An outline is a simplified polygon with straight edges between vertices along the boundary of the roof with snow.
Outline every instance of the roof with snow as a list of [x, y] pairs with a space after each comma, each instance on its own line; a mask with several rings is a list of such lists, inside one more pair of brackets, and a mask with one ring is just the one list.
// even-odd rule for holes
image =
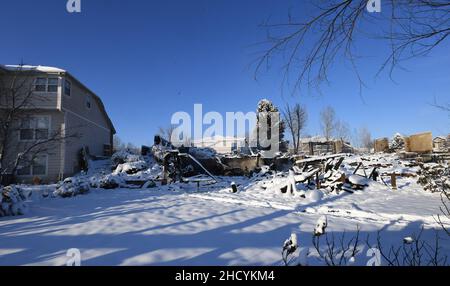
[[40, 66], [22, 65], [0, 65], [3, 69], [10, 71], [32, 71], [48, 73], [66, 73], [66, 71], [59, 68], [46, 66]]
[[57, 74], [68, 75], [76, 82], [93, 95], [94, 98], [97, 102], [101, 110], [105, 116], [114, 134], [117, 132], [110, 118], [100, 97], [86, 86], [75, 77], [67, 71], [63, 69], [55, 67], [44, 66], [38, 65], [39, 66], [27, 65], [4, 65], [0, 64], [0, 69], [3, 70], [13, 72], [34, 72], [38, 73]]
[[442, 136], [438, 136], [433, 139], [435, 141], [440, 140], [445, 141], [448, 139], [446, 137]]

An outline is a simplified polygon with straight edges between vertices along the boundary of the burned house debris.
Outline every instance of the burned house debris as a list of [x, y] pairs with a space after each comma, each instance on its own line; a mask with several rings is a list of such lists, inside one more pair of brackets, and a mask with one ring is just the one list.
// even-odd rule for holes
[[[397, 133], [390, 142], [386, 137], [375, 141], [374, 147], [376, 152], [383, 152], [387, 155], [364, 155], [356, 156], [352, 154], [354, 150], [349, 144], [340, 140], [333, 140], [327, 141], [317, 137], [304, 139], [301, 143], [302, 155], [295, 155], [281, 154], [275, 158], [266, 158], [256, 150], [246, 154], [229, 153], [221, 154], [210, 148], [188, 147], [182, 146], [177, 148], [159, 136], [155, 136], [155, 144], [152, 148], [152, 154], [163, 167], [162, 183], [181, 182], [196, 182], [198, 186], [202, 183], [218, 183], [225, 176], [246, 176], [251, 180], [257, 180], [271, 176], [278, 179], [272, 182], [281, 193], [292, 193], [297, 192], [300, 185], [307, 190], [319, 190], [328, 193], [338, 193], [342, 192], [353, 193], [358, 190], [362, 190], [375, 183], [381, 184], [393, 190], [398, 189], [398, 180], [402, 178], [417, 178], [417, 183], [423, 185], [425, 189], [434, 192], [437, 186], [448, 184], [448, 167], [443, 165], [432, 166], [426, 163], [429, 158], [433, 158], [431, 133], [425, 133], [405, 137]], [[397, 162], [383, 160], [387, 156], [396, 156]], [[238, 187], [234, 184], [231, 189], [233, 193], [237, 192]], [[426, 176], [430, 172], [442, 176]]]
[[374, 151], [377, 153], [396, 153], [403, 159], [414, 159], [423, 162], [444, 162], [450, 158], [449, 137], [440, 136], [433, 138], [432, 132], [426, 132], [424, 133], [416, 134], [409, 136], [404, 136], [398, 133], [394, 135], [391, 141], [387, 138], [381, 138], [374, 141]]
[[300, 140], [300, 148], [303, 153], [310, 156], [318, 155], [319, 156], [327, 154], [354, 153], [354, 150], [350, 143], [343, 140], [335, 139], [330, 139], [328, 140], [325, 138], [317, 136], [318, 137], [305, 138]]
[[168, 178], [172, 179], [176, 177], [179, 181], [180, 176], [192, 176], [198, 174], [207, 174], [211, 177], [215, 175], [226, 175], [230, 176], [237, 175], [249, 175], [263, 165], [262, 157], [260, 155], [244, 154], [237, 156], [230, 154], [219, 154], [214, 149], [207, 147], [187, 147], [183, 146], [176, 148], [169, 142], [156, 135], [152, 149], [152, 153], [158, 162], [163, 165]]

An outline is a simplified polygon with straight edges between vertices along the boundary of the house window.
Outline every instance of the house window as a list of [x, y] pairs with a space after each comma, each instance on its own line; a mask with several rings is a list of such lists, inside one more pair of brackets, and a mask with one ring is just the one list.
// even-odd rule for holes
[[46, 92], [47, 88], [47, 78], [37, 78], [35, 84], [35, 91], [42, 92]]
[[70, 96], [71, 96], [71, 82], [67, 80], [65, 80], [64, 89], [64, 91], [65, 95]]
[[86, 108], [91, 109], [91, 100], [89, 96], [87, 96], [86, 99]]
[[58, 90], [59, 81], [58, 78], [37, 78], [35, 82], [35, 91], [40, 92], [57, 92]]
[[47, 91], [50, 92], [57, 92], [58, 90], [58, 79], [56, 78], [48, 78], [48, 82]]
[[112, 150], [111, 145], [107, 144], [104, 144], [103, 147], [103, 155], [106, 156], [111, 156], [112, 154]]
[[32, 117], [29, 117], [22, 119], [20, 129], [20, 141], [44, 140], [49, 138], [50, 128], [50, 120], [48, 116], [36, 116]]
[[46, 155], [38, 155], [33, 158], [29, 156], [20, 163], [17, 173], [20, 176], [44, 176], [47, 174], [48, 160], [48, 156]]

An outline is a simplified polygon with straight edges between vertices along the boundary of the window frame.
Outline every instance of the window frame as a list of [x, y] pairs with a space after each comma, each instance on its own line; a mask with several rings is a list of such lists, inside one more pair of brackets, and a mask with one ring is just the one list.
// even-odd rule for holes
[[[51, 128], [52, 124], [50, 115], [32, 115], [25, 118], [22, 118], [19, 127], [18, 134], [18, 138], [19, 142], [37, 142], [46, 140], [50, 138]], [[37, 119], [39, 118], [47, 118], [48, 122], [47, 134], [47, 138], [39, 139], [35, 139], [37, 138], [36, 136], [37, 130], [45, 130], [42, 128], [36, 128], [39, 126], [36, 126], [32, 128], [22, 128], [22, 120], [27, 119]], [[31, 139], [22, 139], [21, 134], [22, 129], [23, 130], [32, 130], [33, 134], [33, 138]]]
[[[33, 90], [34, 92], [43, 93], [47, 92], [47, 84], [48, 82], [47, 77], [36, 77], [35, 81], [34, 79], [34, 83]], [[44, 87], [44, 90], [37, 90], [36, 86]], [[38, 80], [39, 81], [44, 79], [45, 83], [41, 84], [38, 84]]]
[[[71, 97], [72, 95], [72, 82], [66, 78], [64, 80], [64, 95]], [[67, 94], [67, 85], [69, 85], [69, 94]]]
[[48, 176], [49, 162], [49, 155], [47, 154], [40, 154], [35, 157], [44, 157], [45, 165], [45, 169], [44, 174], [35, 174], [34, 171], [34, 164], [32, 164], [25, 167], [28, 168], [29, 168], [29, 174], [19, 174], [20, 170], [19, 168], [17, 171], [17, 176], [22, 177], [34, 177], [39, 176], [44, 177]]
[[[50, 77], [46, 76], [48, 77], [36, 77], [34, 81], [33, 87], [33, 91], [37, 93], [50, 93], [54, 94], [59, 92], [58, 91], [60, 85], [60, 81], [59, 77]], [[45, 81], [45, 85], [41, 84], [37, 85], [37, 81], [40, 79], [44, 79]], [[58, 84], [54, 85], [55, 84], [49, 85], [49, 81], [53, 79], [57, 81], [57, 83]], [[45, 90], [36, 90], [36, 86], [45, 86]], [[56, 86], [56, 91], [49, 91], [49, 86]]]

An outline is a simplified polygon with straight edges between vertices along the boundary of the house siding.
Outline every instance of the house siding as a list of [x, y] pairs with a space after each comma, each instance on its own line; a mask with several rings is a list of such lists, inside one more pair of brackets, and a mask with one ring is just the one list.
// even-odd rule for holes
[[78, 134], [79, 138], [69, 139], [68, 140], [65, 145], [65, 161], [64, 172], [65, 176], [70, 176], [79, 171], [79, 153], [84, 147], [88, 147], [91, 155], [98, 156], [103, 156], [103, 144], [109, 144], [111, 131], [106, 130], [98, 127], [90, 121], [81, 118], [73, 113], [67, 112], [65, 113], [66, 119], [66, 129], [68, 133], [74, 132]]
[[[17, 77], [16, 81], [17, 80], [21, 82], [17, 85], [22, 85], [22, 94], [25, 94], [32, 90], [34, 85], [34, 81], [39, 77], [48, 78], [58, 78], [58, 92], [34, 92], [29, 103], [25, 108], [34, 109], [38, 107], [40, 109], [59, 109], [59, 100], [61, 93], [61, 86], [62, 78], [58, 75], [37, 73], [33, 73], [25, 76]], [[5, 75], [7, 76], [2, 76], [4, 82], [8, 83], [13, 80], [13, 76], [9, 74]], [[10, 102], [7, 102], [7, 98], [5, 97], [0, 99], [1, 101], [2, 99], [1, 106], [7, 106], [11, 105]]]
[[[111, 128], [107, 119], [105, 115], [102, 111], [96, 99], [96, 96], [79, 84], [71, 76], [67, 76], [62, 80], [63, 84], [65, 79], [70, 81], [72, 85], [72, 90], [70, 96], [64, 94], [64, 89], [62, 92], [62, 110], [67, 110], [97, 124], [96, 128], [97, 127], [102, 127], [105, 129], [110, 130]], [[86, 106], [86, 99], [89, 98], [91, 103], [91, 107], [89, 110]]]
[[[107, 144], [111, 145], [112, 132], [107, 119], [102, 111], [100, 106], [96, 99], [96, 96], [86, 89], [70, 76], [65, 77], [71, 82], [71, 95], [69, 96], [64, 94], [64, 88], [62, 94], [62, 109], [65, 115], [66, 133], [76, 133], [80, 137], [73, 139], [69, 139], [65, 145], [64, 156], [64, 172], [65, 176], [69, 176], [79, 172], [79, 153], [84, 147], [88, 147], [91, 155], [98, 156], [103, 156], [103, 145]], [[90, 98], [91, 108], [87, 108], [86, 103], [86, 98]]]
[[[47, 176], [36, 176], [44, 182], [49, 183], [58, 181], [60, 173], [61, 159], [61, 150], [62, 146], [61, 142], [55, 142], [50, 145], [49, 152], [45, 152], [48, 158], [47, 165]], [[28, 115], [37, 116], [49, 116], [50, 120], [50, 133], [61, 132], [61, 128], [64, 121], [64, 116], [61, 112], [55, 111], [43, 111], [30, 111]], [[19, 131], [17, 131], [12, 133], [7, 156], [9, 162], [13, 162], [17, 156], [18, 153], [26, 149], [32, 142], [23, 142], [19, 140]], [[17, 181], [20, 183], [32, 183], [35, 176], [16, 176]]]

